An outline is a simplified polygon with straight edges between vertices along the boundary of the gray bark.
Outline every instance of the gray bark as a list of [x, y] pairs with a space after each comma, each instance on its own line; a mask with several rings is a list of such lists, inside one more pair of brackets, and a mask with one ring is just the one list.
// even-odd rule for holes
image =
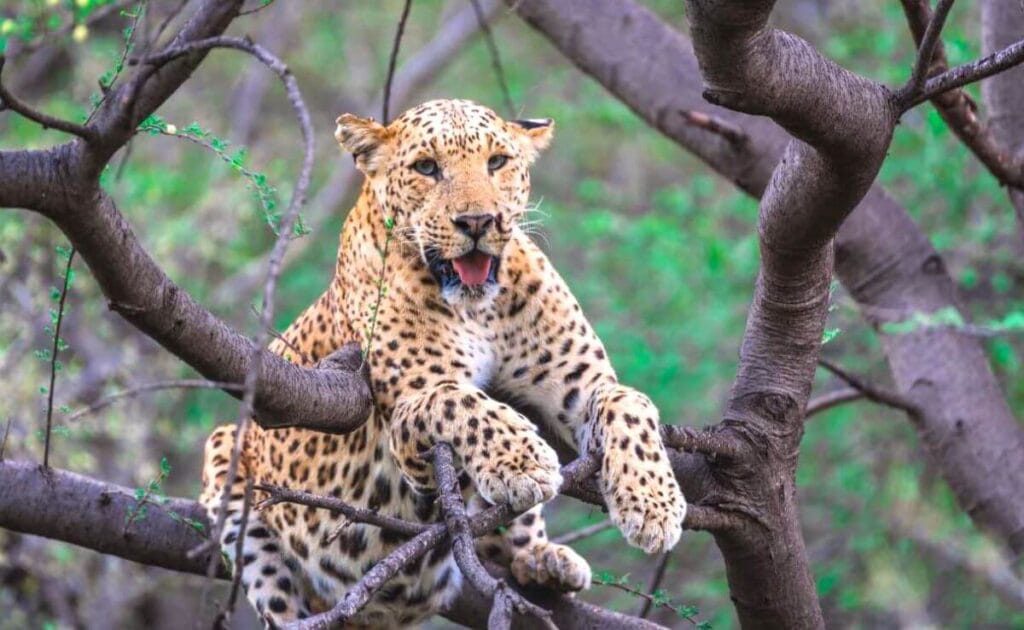
[[[690, 41], [632, 0], [522, 0], [508, 3], [584, 72], [591, 75], [653, 126], [751, 195], [760, 198], [788, 140], [786, 132], [765, 117], [753, 117], [708, 104], [701, 99], [702, 81]], [[921, 405], [924, 412], [916, 426], [930, 457], [973, 520], [1019, 555], [1024, 547], [1024, 434], [1007, 404], [979, 341], [955, 329], [942, 328], [886, 337], [885, 354], [899, 389]], [[898, 203], [875, 185], [839, 229], [835, 245], [837, 274], [873, 325], [957, 306], [954, 282], [928, 239]], [[681, 111], [706, 112], [737, 128], [746, 136], [740, 143], [686, 122]], [[988, 79], [989, 85], [1006, 75]], [[1019, 89], [1024, 81], [1011, 83]]]

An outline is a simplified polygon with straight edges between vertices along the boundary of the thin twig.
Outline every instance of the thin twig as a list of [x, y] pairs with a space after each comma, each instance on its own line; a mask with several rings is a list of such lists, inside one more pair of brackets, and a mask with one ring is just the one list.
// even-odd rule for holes
[[550, 539], [554, 543], [567, 545], [614, 527], [614, 523], [608, 519], [599, 523], [593, 524], [563, 534]]
[[683, 110], [679, 112], [689, 124], [706, 130], [720, 136], [737, 148], [746, 144], [748, 137], [745, 131], [740, 127], [713, 115], [695, 110]]
[[905, 111], [944, 92], [981, 80], [1024, 62], [1024, 39], [976, 61], [956, 67], [928, 80], [921, 92], [912, 98], [903, 101], [902, 111]]
[[865, 394], [860, 390], [853, 387], [846, 387], [822, 394], [809, 400], [805, 412], [805, 418], [809, 418], [841, 404], [865, 398]]
[[507, 81], [500, 55], [492, 30], [478, 0], [469, 0], [472, 6], [489, 51], [491, 62], [496, 78], [502, 93], [506, 108], [510, 116], [515, 117], [517, 112]]
[[406, 24], [411, 8], [412, 0], [405, 0], [404, 6], [397, 27], [390, 56], [383, 97], [382, 114], [382, 124], [388, 124], [389, 120], [389, 110], [391, 94], [391, 89], [395, 71], [399, 51]]
[[261, 0], [259, 4], [255, 7], [250, 9], [244, 10], [239, 12], [239, 17], [251, 15], [255, 14], [270, 6], [274, 3], [274, 0]]
[[[660, 556], [654, 572], [647, 586], [646, 592], [653, 594], [658, 591], [666, 573], [670, 555], [669, 553], [665, 553]], [[654, 606], [654, 599], [644, 599], [635, 615], [641, 618], [646, 618]]]
[[[0, 80], [0, 110], [9, 109], [34, 122], [38, 123], [45, 129], [54, 129], [77, 136], [89, 142], [96, 140], [96, 133], [91, 129], [81, 125], [60, 119], [41, 112], [21, 101], [8, 91], [2, 80]], [[0, 73], [2, 73], [6, 60], [5, 56], [0, 55]]]
[[110, 81], [105, 87], [101, 82], [102, 96], [90, 112], [85, 122], [87, 126], [106, 101], [123, 69], [127, 58], [132, 49], [136, 34], [139, 19], [143, 14], [145, 10], [145, 0], [137, 3], [129, 28], [128, 38], [123, 48], [119, 59], [115, 66], [115, 72]]
[[[935, 96], [931, 101], [940, 115], [955, 134], [1002, 184], [1024, 190], [1024, 161], [1015, 159], [994, 137], [989, 126], [980, 121], [977, 112], [978, 106], [964, 89], [953, 89]], [[932, 13], [929, 0], [901, 0], [912, 36], [919, 43], [923, 39], [925, 30], [932, 21]], [[935, 47], [928, 75], [933, 76], [949, 70], [948, 62], [941, 39]]]
[[213, 630], [226, 627], [235, 606], [240, 588], [242, 575], [244, 567], [244, 543], [247, 533], [247, 527], [252, 499], [253, 487], [253, 481], [251, 477], [246, 480], [239, 532], [235, 542], [235, 564], [233, 572], [231, 588], [228, 599], [223, 608], [217, 615], [213, 624]]
[[76, 411], [67, 418], [68, 422], [75, 421], [86, 415], [95, 413], [123, 399], [134, 397], [143, 393], [171, 389], [218, 389], [230, 391], [242, 391], [242, 384], [196, 379], [180, 379], [159, 381], [142, 385], [117, 392], [101, 399], [89, 406]]
[[848, 372], [844, 369], [824, 358], [819, 358], [819, 364], [854, 388], [863, 393], [866, 398], [875, 402], [905, 411], [913, 420], [920, 416], [921, 412], [916, 404], [900, 394], [883, 388], [872, 383], [863, 378]]
[[254, 488], [268, 494], [267, 498], [257, 503], [255, 509], [261, 511], [273, 505], [280, 503], [292, 503], [339, 512], [351, 521], [378, 526], [380, 528], [410, 536], [415, 536], [426, 530], [430, 526], [381, 514], [376, 511], [353, 506], [333, 497], [316, 495], [306, 492], [273, 485], [259, 484]]
[[626, 583], [622, 583], [613, 581], [597, 581], [595, 584], [612, 587], [641, 598], [650, 603], [652, 607], [657, 606], [663, 606], [673, 611], [681, 618], [686, 620], [695, 626], [700, 627], [702, 626], [694, 617], [696, 611], [689, 611], [684, 607], [668, 601], [657, 601], [654, 595], [645, 592], [633, 587]]
[[64, 317], [64, 311], [70, 283], [70, 275], [76, 248], [70, 247], [64, 271], [63, 282], [56, 314], [56, 319], [53, 332], [53, 342], [50, 360], [50, 374], [46, 420], [46, 429], [44, 447], [43, 467], [48, 469], [51, 437], [53, 406], [57, 367], [57, 358], [60, 348], [60, 333]]
[[937, 47], [940, 43], [940, 35], [954, 0], [939, 0], [938, 4], [925, 32], [918, 50], [918, 56], [911, 77], [901, 93], [912, 96], [920, 93], [924, 87], [934, 56]]
[[[194, 52], [214, 48], [231, 48], [245, 52], [255, 57], [280, 77], [299, 121], [304, 143], [304, 154], [301, 169], [287, 210], [279, 226], [279, 231], [269, 259], [260, 318], [260, 326], [255, 340], [250, 366], [246, 374], [234, 445], [221, 498], [216, 524], [211, 533], [211, 542], [218, 541], [223, 528], [230, 496], [230, 487], [236, 475], [242, 448], [253, 411], [256, 385], [272, 322], [274, 295], [283, 257], [288, 244], [292, 239], [292, 233], [299, 208], [303, 205], [309, 184], [314, 154], [314, 138], [309, 113], [295, 79], [288, 67], [277, 57], [264, 48], [248, 40], [234, 37], [214, 37], [187, 43], [142, 60], [152, 71], [175, 58]], [[216, 569], [217, 554], [212, 554], [207, 573], [212, 578]]]

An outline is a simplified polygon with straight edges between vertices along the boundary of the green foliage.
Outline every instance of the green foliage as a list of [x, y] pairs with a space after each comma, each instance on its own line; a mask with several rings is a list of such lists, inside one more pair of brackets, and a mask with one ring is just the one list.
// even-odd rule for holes
[[[157, 476], [152, 479], [144, 486], [136, 488], [134, 492], [135, 504], [130, 512], [126, 513], [125, 528], [126, 533], [130, 525], [146, 518], [149, 505], [165, 506], [169, 500], [163, 493], [163, 485], [171, 473], [172, 468], [166, 457], [162, 457], [160, 461]], [[204, 534], [204, 525], [199, 521], [183, 516], [175, 511], [165, 508], [165, 513], [173, 520], [191, 528], [200, 534]]]
[[630, 582], [630, 574], [626, 573], [620, 576], [608, 571], [600, 571], [592, 575], [592, 582], [595, 584], [613, 587], [640, 598], [647, 599], [655, 607], [662, 607], [672, 610], [679, 618], [687, 621], [699, 630], [710, 630], [713, 626], [707, 621], [697, 621], [696, 617], [699, 613], [699, 609], [695, 606], [674, 603], [671, 597], [662, 589], [657, 589], [651, 593], [646, 593], [642, 586], [633, 586]]
[[387, 268], [387, 258], [395, 225], [393, 217], [385, 217], [384, 224], [386, 232], [385, 243], [379, 251], [381, 262], [380, 271], [376, 280], [377, 295], [371, 309], [369, 326], [365, 332], [366, 336], [366, 347], [363, 353], [364, 361], [369, 359], [375, 331], [379, 308], [388, 291], [384, 276]]

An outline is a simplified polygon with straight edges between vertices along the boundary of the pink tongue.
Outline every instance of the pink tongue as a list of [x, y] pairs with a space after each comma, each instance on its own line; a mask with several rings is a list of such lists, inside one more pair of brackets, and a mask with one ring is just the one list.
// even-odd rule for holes
[[479, 251], [474, 252], [452, 260], [453, 265], [463, 284], [469, 286], [475, 286], [484, 284], [487, 280], [491, 265], [491, 256]]

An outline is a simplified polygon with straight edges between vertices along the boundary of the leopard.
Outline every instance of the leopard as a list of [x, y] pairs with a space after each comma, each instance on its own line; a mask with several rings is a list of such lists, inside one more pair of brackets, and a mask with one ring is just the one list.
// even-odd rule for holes
[[[245, 595], [267, 627], [279, 627], [333, 607], [364, 574], [408, 537], [373, 525], [347, 521], [338, 512], [282, 502], [250, 512], [241, 532], [246, 484], [275, 485], [336, 498], [353, 506], [421, 524], [441, 519], [430, 451], [439, 442], [450, 445], [470, 512], [503, 503], [523, 513], [501, 530], [477, 542], [484, 557], [506, 563], [516, 581], [573, 593], [591, 586], [591, 569], [581, 554], [549, 539], [541, 507], [558, 494], [562, 479], [555, 441], [600, 458], [598, 484], [611, 520], [628, 543], [652, 554], [668, 552], [680, 538], [687, 507], [659, 432], [659, 411], [646, 394], [619, 382], [604, 345], [561, 276], [525, 227], [531, 186], [529, 168], [554, 137], [552, 119], [505, 120], [489, 108], [467, 100], [442, 99], [415, 106], [387, 124], [348, 113], [338, 118], [335, 137], [362, 175], [360, 196], [344, 220], [333, 277], [327, 289], [268, 347], [271, 352], [309, 368], [352, 341], [360, 344], [373, 398], [369, 419], [354, 431], [337, 435], [301, 428], [249, 428], [244, 434], [235, 476], [228, 480], [231, 456], [240, 432], [234, 423], [216, 427], [205, 443], [201, 502], [214, 523], [226, 493], [226, 512], [219, 542], [232, 567], [239, 566]], [[449, 547], [442, 545], [399, 572], [346, 624], [352, 628], [402, 628], [415, 625], [449, 605], [464, 584]], [[242, 559], [235, 558], [240, 536]]]

